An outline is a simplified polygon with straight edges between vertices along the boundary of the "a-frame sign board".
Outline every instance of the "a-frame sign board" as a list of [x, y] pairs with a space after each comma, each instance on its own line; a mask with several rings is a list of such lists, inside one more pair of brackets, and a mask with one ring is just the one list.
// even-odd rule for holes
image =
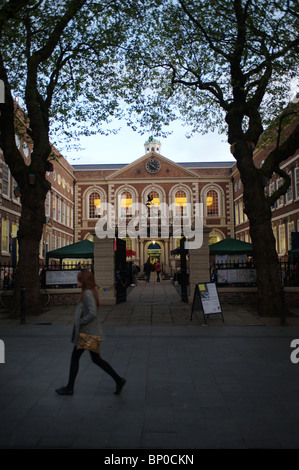
[[224, 323], [224, 320], [217, 291], [216, 284], [211, 282], [209, 283], [200, 283], [196, 284], [195, 288], [190, 320], [192, 320], [193, 312], [199, 299], [200, 305], [202, 310], [205, 323], [207, 323], [206, 318], [207, 315], [216, 314], [220, 314]]

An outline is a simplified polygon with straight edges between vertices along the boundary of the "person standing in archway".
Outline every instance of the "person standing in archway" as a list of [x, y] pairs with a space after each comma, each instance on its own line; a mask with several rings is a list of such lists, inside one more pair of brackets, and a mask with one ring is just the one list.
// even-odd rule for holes
[[160, 278], [161, 266], [159, 262], [159, 261], [155, 264], [155, 268], [157, 276], [157, 282], [160, 282]]
[[150, 276], [152, 268], [152, 265], [149, 259], [148, 259], [146, 263], [144, 265], [144, 271], [146, 278], [146, 282], [150, 282]]

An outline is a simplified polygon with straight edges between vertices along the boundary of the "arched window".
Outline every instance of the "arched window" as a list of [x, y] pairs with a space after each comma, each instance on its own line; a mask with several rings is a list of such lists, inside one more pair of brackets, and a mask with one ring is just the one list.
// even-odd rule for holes
[[186, 192], [182, 190], [178, 190], [175, 194], [175, 208], [176, 216], [185, 216], [187, 213], [187, 197]]
[[148, 215], [151, 216], [158, 216], [159, 208], [160, 204], [160, 200], [158, 192], [154, 191], [150, 191], [147, 196], [147, 200], [146, 204], [148, 207]]
[[95, 191], [89, 195], [89, 218], [96, 218], [100, 217], [101, 197], [99, 193]]
[[125, 191], [121, 193], [120, 202], [120, 215], [123, 217], [132, 216], [132, 195], [129, 191]]
[[207, 216], [219, 216], [219, 208], [218, 193], [214, 190], [209, 190], [207, 193], [206, 204], [207, 212]]

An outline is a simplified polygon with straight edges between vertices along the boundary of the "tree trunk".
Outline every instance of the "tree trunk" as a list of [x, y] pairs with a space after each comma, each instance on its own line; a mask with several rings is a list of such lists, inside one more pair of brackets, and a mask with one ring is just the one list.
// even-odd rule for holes
[[22, 211], [20, 219], [18, 235], [19, 249], [19, 259], [16, 276], [15, 299], [15, 304], [13, 314], [14, 316], [20, 313], [20, 295], [21, 289], [25, 289], [25, 309], [26, 315], [36, 315], [41, 313], [41, 308], [39, 291], [40, 287], [39, 276], [39, 248], [45, 220], [45, 211], [44, 207], [47, 190], [44, 188], [45, 180], [39, 184], [38, 180], [33, 186], [27, 185], [23, 188], [21, 200], [22, 202]]
[[240, 172], [241, 178], [244, 188], [244, 197], [245, 211], [248, 217], [250, 224], [250, 234], [252, 242], [254, 260], [257, 272], [258, 298], [258, 311], [260, 315], [280, 317], [284, 321], [286, 312], [285, 311], [279, 273], [279, 266], [271, 220], [272, 216], [271, 209], [265, 197], [263, 182], [261, 176], [253, 162], [251, 153], [244, 144], [242, 153], [237, 160], [237, 165]]

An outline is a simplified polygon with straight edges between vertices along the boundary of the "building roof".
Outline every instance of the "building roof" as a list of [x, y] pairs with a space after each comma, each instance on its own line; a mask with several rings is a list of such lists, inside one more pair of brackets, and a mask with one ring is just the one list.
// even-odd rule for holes
[[[222, 161], [218, 162], [214, 161], [209, 162], [177, 162], [177, 164], [185, 168], [192, 169], [192, 168], [196, 169], [205, 168], [232, 168], [235, 163], [234, 161]], [[91, 170], [89, 171], [100, 170], [111, 170], [116, 171], [121, 169], [130, 164], [128, 163], [110, 163], [106, 164], [92, 164], [72, 165], [75, 172], [76, 171], [86, 171]]]

